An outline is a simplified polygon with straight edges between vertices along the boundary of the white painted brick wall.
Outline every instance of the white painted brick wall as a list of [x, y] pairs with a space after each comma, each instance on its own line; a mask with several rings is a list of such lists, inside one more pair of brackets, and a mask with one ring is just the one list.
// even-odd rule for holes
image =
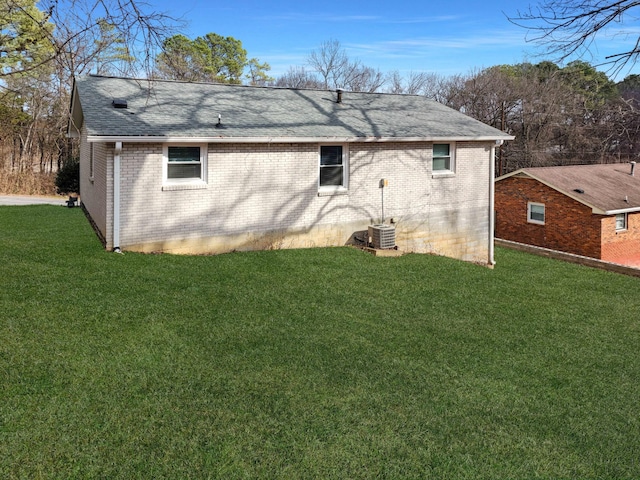
[[[318, 196], [318, 144], [208, 144], [208, 184], [205, 190], [162, 190], [162, 146], [158, 144], [124, 144], [122, 153], [121, 246], [206, 237], [230, 236], [279, 230], [333, 229], [347, 240], [350, 233], [341, 232], [340, 225], [365, 229], [368, 224], [380, 221], [382, 196], [379, 181], [385, 177], [390, 183], [384, 190], [385, 219], [396, 221], [398, 243], [407, 250], [430, 251], [474, 261], [487, 261], [489, 221], [490, 143], [460, 143], [456, 145], [456, 175], [449, 178], [433, 177], [431, 170], [432, 145], [418, 142], [409, 144], [389, 143], [349, 144], [349, 195]], [[108, 212], [100, 212], [106, 219], [109, 232], [113, 220]], [[112, 147], [105, 151], [112, 167]], [[107, 198], [113, 198], [107, 186]]]
[[[112, 167], [113, 163], [108, 161], [108, 150], [106, 145], [102, 143], [96, 143], [93, 147], [94, 162], [93, 179], [90, 178], [90, 144], [86, 141], [87, 137], [86, 129], [84, 126], [81, 132], [80, 153], [80, 192], [81, 202], [90, 213], [95, 224], [105, 238], [108, 238], [109, 227], [112, 223], [112, 210], [108, 201], [108, 196], [112, 189]], [[111, 244], [106, 245], [111, 248]]]

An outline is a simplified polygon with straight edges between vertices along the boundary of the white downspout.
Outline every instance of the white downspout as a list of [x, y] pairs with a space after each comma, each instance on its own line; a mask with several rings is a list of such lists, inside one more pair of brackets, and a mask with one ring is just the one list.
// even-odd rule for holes
[[122, 142], [115, 142], [114, 157], [114, 182], [113, 189], [114, 187], [113, 196], [113, 251], [119, 253], [120, 253], [120, 190], [121, 162]]
[[494, 244], [495, 240], [494, 236], [495, 228], [495, 162], [496, 161], [495, 154], [496, 146], [500, 146], [503, 144], [503, 140], [496, 140], [495, 145], [491, 147], [489, 190], [489, 230], [490, 228], [489, 237], [489, 265], [493, 267], [495, 265], [494, 252]]

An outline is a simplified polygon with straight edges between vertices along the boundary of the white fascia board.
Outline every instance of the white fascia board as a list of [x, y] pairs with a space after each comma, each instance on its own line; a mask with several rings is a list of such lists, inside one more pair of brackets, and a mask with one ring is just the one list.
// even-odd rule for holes
[[478, 137], [183, 137], [161, 136], [88, 136], [87, 141], [92, 142], [102, 142], [111, 143], [115, 142], [132, 143], [324, 143], [328, 142], [345, 143], [407, 142], [472, 142], [506, 140], [512, 139], [515, 137], [499, 137], [495, 136], [489, 137], [484, 136]]
[[[603, 212], [600, 214], [607, 215], [614, 215], [624, 213], [631, 213], [638, 212], [640, 211], [640, 207], [629, 207], [631, 208], [624, 209], [612, 210]], [[595, 212], [595, 208], [593, 213], [601, 213], [599, 212]]]
[[494, 183], [504, 179], [524, 173], [525, 175], [530, 176], [527, 172], [524, 172], [524, 169], [520, 169], [513, 171], [503, 175], [494, 179]]

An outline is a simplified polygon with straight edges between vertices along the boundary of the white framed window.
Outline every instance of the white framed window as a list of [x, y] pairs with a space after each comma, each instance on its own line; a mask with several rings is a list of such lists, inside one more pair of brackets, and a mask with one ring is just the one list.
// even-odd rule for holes
[[319, 192], [346, 192], [348, 185], [348, 149], [347, 145], [320, 145], [319, 150]]
[[528, 222], [538, 224], [545, 224], [545, 205], [540, 203], [528, 202]]
[[619, 213], [621, 214], [616, 214], [615, 221], [615, 227], [616, 231], [623, 231], [627, 229], [627, 219], [628, 221], [627, 213]]
[[432, 166], [432, 170], [434, 174], [453, 173], [455, 172], [455, 143], [433, 143]]
[[163, 146], [163, 171], [164, 183], [174, 184], [195, 183], [202, 183], [206, 182], [207, 161], [207, 144], [169, 144]]

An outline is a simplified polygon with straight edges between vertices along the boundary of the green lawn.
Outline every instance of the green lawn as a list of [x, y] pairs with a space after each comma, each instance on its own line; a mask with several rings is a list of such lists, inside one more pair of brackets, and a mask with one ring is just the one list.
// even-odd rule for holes
[[35, 207], [0, 207], [0, 478], [323, 478], [616, 478], [640, 478], [640, 280], [498, 248], [495, 270], [435, 256], [409, 255], [398, 258], [378, 258], [352, 248], [254, 252], [202, 257], [105, 253], [79, 208]]

